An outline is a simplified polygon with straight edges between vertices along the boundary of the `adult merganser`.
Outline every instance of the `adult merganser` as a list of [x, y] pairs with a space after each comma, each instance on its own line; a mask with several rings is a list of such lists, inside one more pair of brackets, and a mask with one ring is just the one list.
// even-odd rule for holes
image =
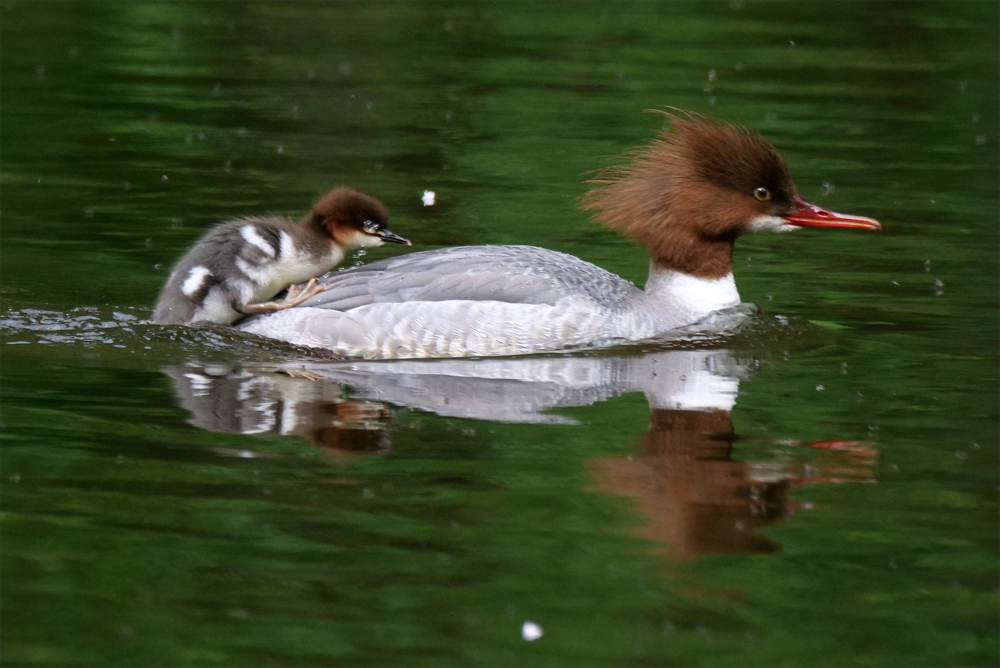
[[326, 348], [343, 355], [373, 359], [512, 355], [643, 340], [695, 322], [740, 302], [731, 267], [733, 243], [742, 234], [759, 231], [788, 231], [801, 227], [839, 227], [881, 230], [881, 225], [871, 218], [829, 212], [802, 200], [779, 153], [766, 139], [749, 129], [691, 114], [683, 118], [667, 113], [673, 126], [631, 157], [629, 164], [608, 170], [592, 181], [596, 187], [584, 197], [583, 208], [604, 224], [642, 243], [652, 259], [645, 290], [578, 258], [550, 250], [526, 246], [472, 246], [413, 253], [325, 276], [319, 283], [326, 289], [294, 308], [245, 321], [238, 326], [245, 331], [308, 346]]
[[[231, 324], [248, 314], [272, 312], [292, 307], [324, 289], [315, 279], [341, 262], [347, 249], [377, 246], [390, 242], [411, 245], [409, 241], [387, 229], [388, 209], [378, 200], [347, 187], [338, 187], [330, 191], [315, 203], [310, 214], [299, 221], [277, 216], [247, 217], [224, 222], [211, 229], [177, 263], [161, 293], [154, 311], [153, 321], [158, 324], [187, 324], [200, 321]], [[283, 301], [267, 302], [286, 288], [289, 292]]]

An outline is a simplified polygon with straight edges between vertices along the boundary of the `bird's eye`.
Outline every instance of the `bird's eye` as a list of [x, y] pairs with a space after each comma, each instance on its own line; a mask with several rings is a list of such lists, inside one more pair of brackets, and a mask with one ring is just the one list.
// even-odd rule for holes
[[770, 191], [766, 188], [762, 187], [757, 187], [753, 193], [755, 198], [760, 201], [768, 201], [771, 199], [771, 195]]
[[362, 228], [365, 233], [370, 234], [374, 234], [379, 230], [377, 223], [370, 220], [367, 220], [362, 223]]

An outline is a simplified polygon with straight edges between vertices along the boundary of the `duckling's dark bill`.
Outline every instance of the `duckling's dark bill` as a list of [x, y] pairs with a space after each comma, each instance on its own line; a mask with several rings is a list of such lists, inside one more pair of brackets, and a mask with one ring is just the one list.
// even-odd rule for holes
[[411, 241], [388, 230], [383, 228], [378, 231], [374, 234], [384, 241], [389, 242], [396, 243], [408, 246], [412, 246]]

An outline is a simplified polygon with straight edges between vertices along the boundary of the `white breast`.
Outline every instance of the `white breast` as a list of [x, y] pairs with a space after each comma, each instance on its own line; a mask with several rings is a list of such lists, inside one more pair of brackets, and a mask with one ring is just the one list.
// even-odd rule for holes
[[282, 231], [280, 235], [280, 246], [278, 257], [274, 259], [263, 258], [260, 263], [252, 263], [239, 256], [235, 261], [246, 279], [237, 278], [232, 281], [233, 286], [241, 292], [245, 303], [256, 303], [269, 300], [290, 285], [305, 282], [328, 271], [343, 260], [345, 252], [337, 245], [331, 243], [329, 254], [318, 256], [304, 252], [296, 247], [294, 241], [288, 233]]

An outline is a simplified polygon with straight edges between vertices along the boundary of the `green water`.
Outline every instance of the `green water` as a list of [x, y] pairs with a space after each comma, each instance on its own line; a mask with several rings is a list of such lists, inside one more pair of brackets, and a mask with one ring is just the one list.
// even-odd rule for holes
[[[3, 442], [0, 463], [0, 659], [6, 665], [996, 665], [998, 660], [998, 123], [997, 8], [995, 3], [735, 2], [574, 4], [3, 2], [0, 6]], [[762, 308], [741, 334], [594, 355], [519, 360], [496, 370], [482, 365], [356, 369], [346, 382], [276, 374], [274, 365], [311, 363], [326, 374], [322, 359], [300, 350], [215, 329], [158, 328], [143, 323], [171, 264], [206, 227], [233, 215], [273, 211], [299, 215], [326, 187], [349, 182], [388, 203], [393, 227], [422, 249], [472, 243], [526, 243], [569, 252], [642, 284], [648, 262], [641, 249], [586, 222], [574, 206], [588, 173], [653, 135], [663, 119], [641, 111], [668, 105], [750, 124], [781, 148], [803, 195], [826, 207], [882, 219], [884, 234], [815, 231], [741, 239], [734, 264], [741, 295]], [[711, 361], [716, 400], [738, 390], [733, 408], [709, 414], [656, 405], [656, 393], [609, 380], [691, 360]], [[525, 620], [545, 631], [532, 643], [521, 638]], [[424, 189], [436, 191], [437, 206], [421, 206]], [[364, 261], [406, 249], [373, 250]]]

